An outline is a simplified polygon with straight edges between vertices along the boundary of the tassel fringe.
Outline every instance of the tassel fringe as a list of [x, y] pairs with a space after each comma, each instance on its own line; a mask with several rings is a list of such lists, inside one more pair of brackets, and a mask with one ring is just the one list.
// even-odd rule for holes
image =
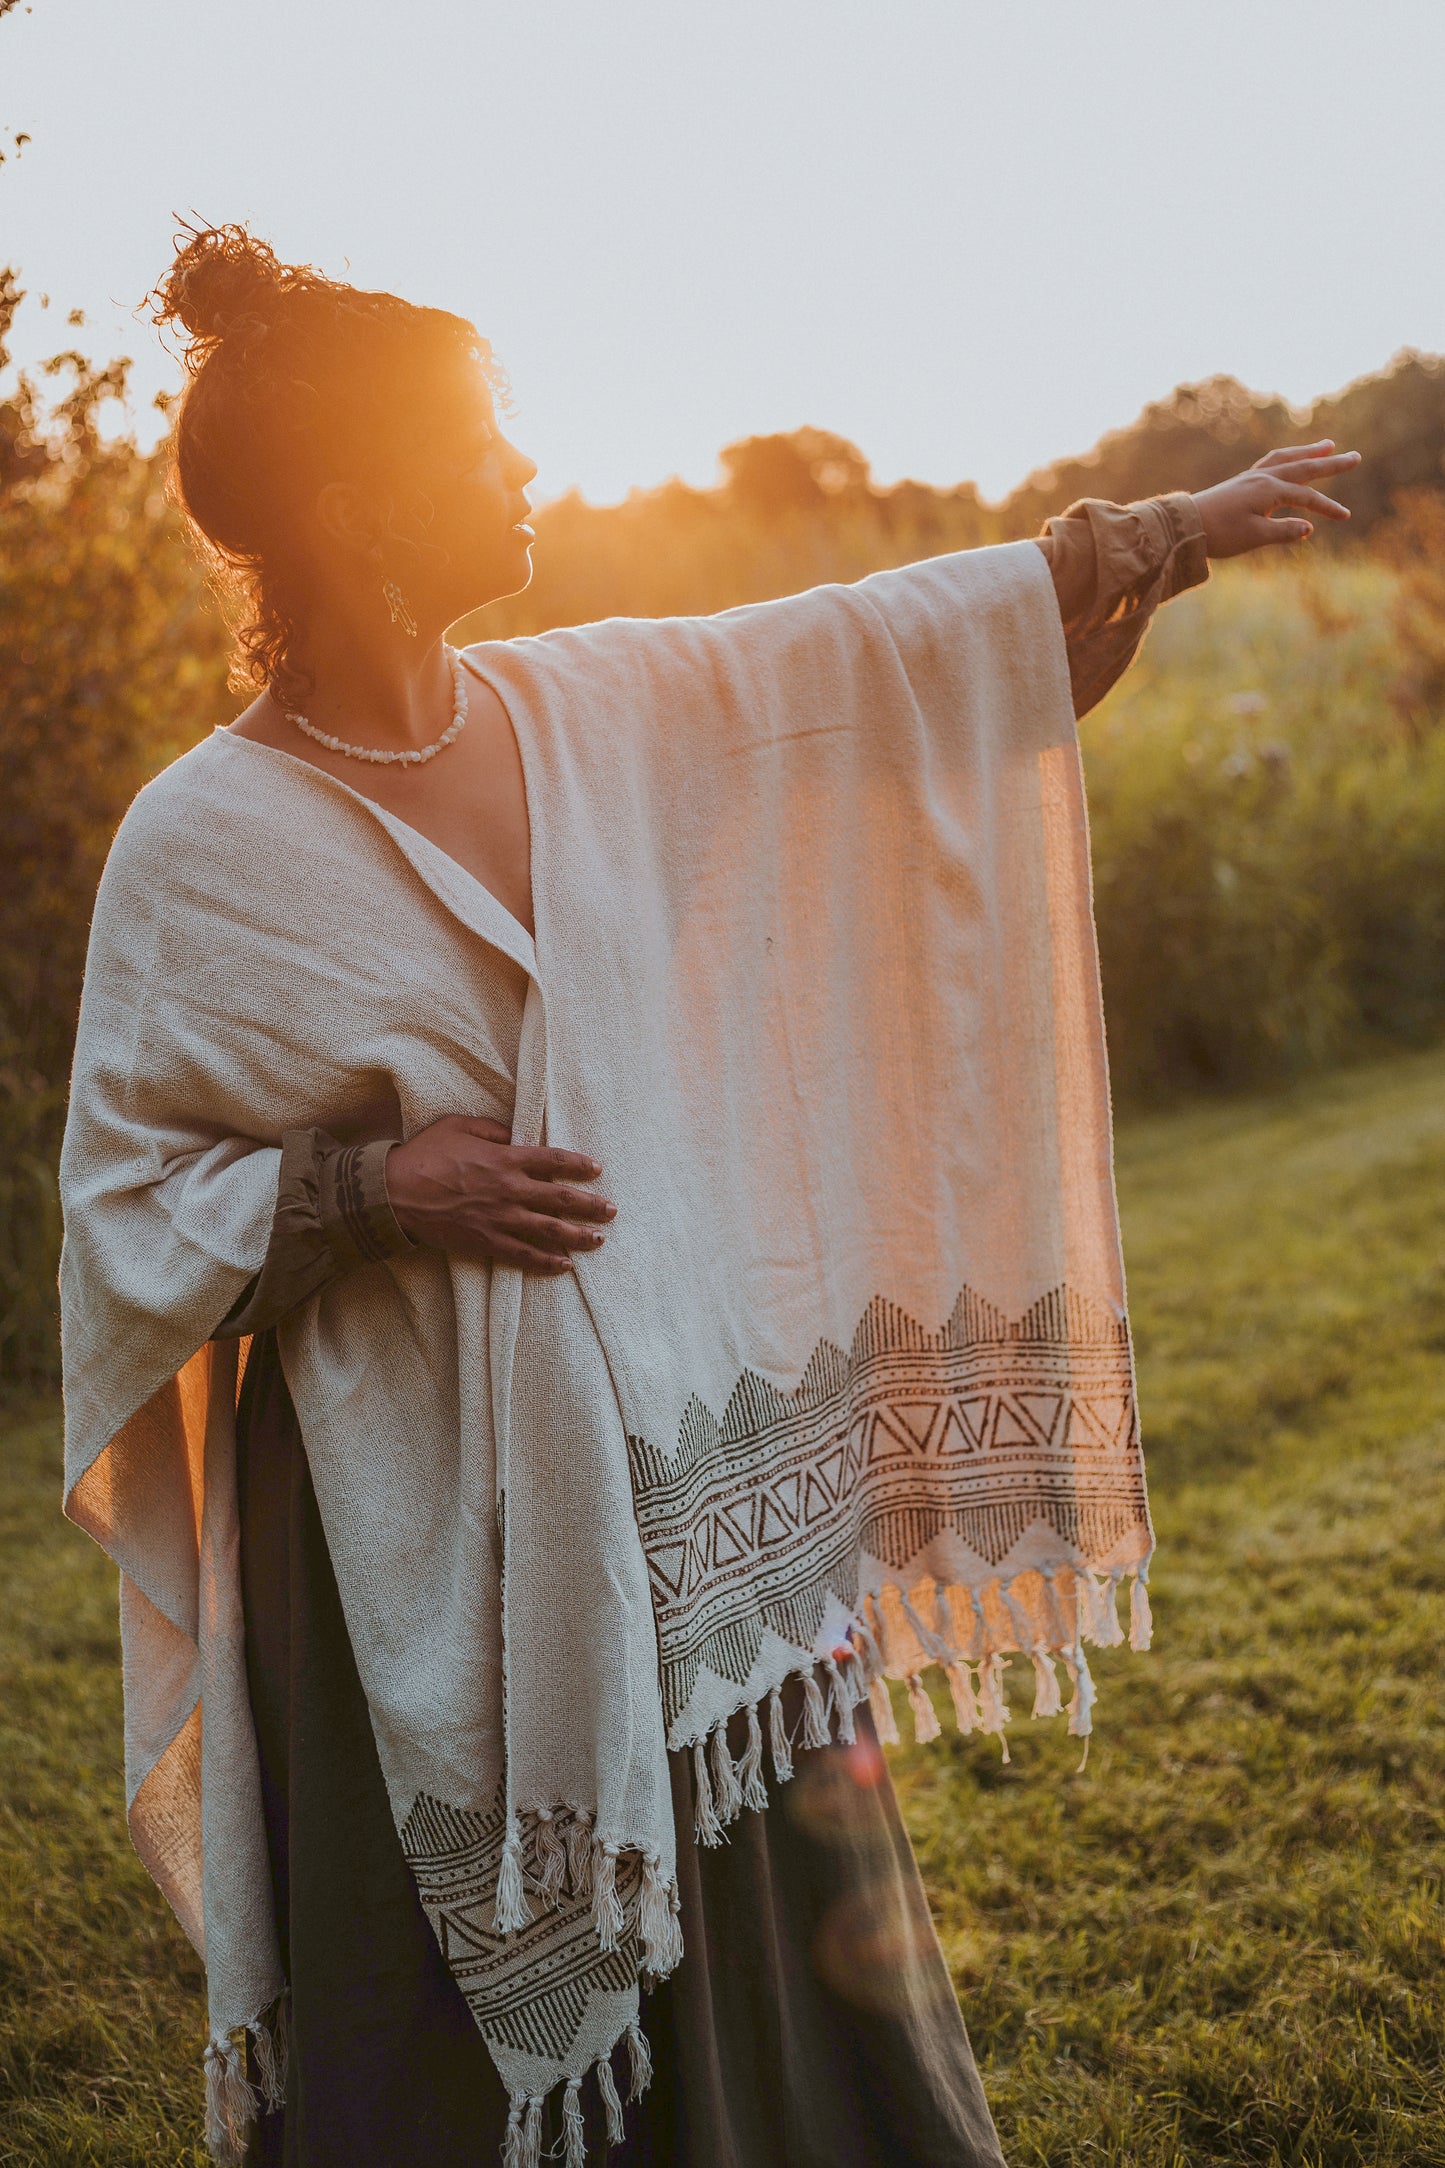
[[853, 1630], [862, 1645], [862, 1659], [865, 1677], [870, 1685], [883, 1670], [883, 1658], [877, 1637], [861, 1610]]
[[940, 1736], [941, 1726], [932, 1702], [918, 1673], [912, 1673], [906, 1680], [907, 1693], [914, 1720], [915, 1741], [920, 1744], [928, 1743]]
[[509, 1824], [504, 1842], [498, 1877], [494, 1917], [494, 1929], [500, 1936], [516, 1932], [531, 1923], [533, 1915], [526, 1898], [522, 1868], [522, 1844], [514, 1816]]
[[1139, 1568], [1132, 1579], [1130, 1607], [1131, 1616], [1130, 1635], [1130, 1648], [1135, 1651], [1146, 1651], [1151, 1647], [1152, 1633], [1152, 1616], [1147, 1584], [1147, 1565]]
[[653, 2066], [649, 2044], [638, 2022], [634, 2020], [629, 2026], [627, 2032], [631, 2071], [629, 2099], [634, 2102], [642, 2097], [653, 2079]]
[[713, 1848], [724, 1842], [724, 1833], [715, 1811], [711, 1786], [708, 1775], [705, 1742], [698, 1740], [692, 1747], [696, 1799], [695, 1806], [695, 1831], [699, 1844], [707, 1848]]
[[623, 1910], [616, 1888], [618, 1848], [614, 1843], [595, 1843], [594, 1848], [593, 1871], [592, 1916], [602, 1952], [610, 1955], [618, 1949], [625, 1922]]
[[853, 1715], [854, 1701], [850, 1682], [846, 1681], [837, 1660], [830, 1657], [825, 1662], [825, 1668], [830, 1680], [828, 1715], [839, 1742], [848, 1745], [855, 1743], [856, 1736]]
[[233, 2168], [243, 2160], [249, 2130], [259, 2107], [258, 2097], [245, 2076], [243, 2052], [228, 2038], [213, 2038], [205, 2050], [205, 2140], [208, 2148], [217, 2161]]
[[869, 1698], [877, 1737], [881, 1742], [896, 1745], [900, 1743], [900, 1736], [886, 1679], [880, 1672], [873, 1680], [869, 1690]]
[[813, 1668], [803, 1674], [804, 1711], [801, 1743], [805, 1749], [812, 1750], [827, 1746], [830, 1742], [825, 1703]]
[[1092, 1730], [1092, 1708], [1095, 1697], [1095, 1689], [1082, 1645], [1076, 1645], [1073, 1649], [1064, 1652], [1063, 1658], [1074, 1688], [1068, 1711], [1068, 1732], [1070, 1736], [1088, 1738]]
[[533, 1870], [535, 1891], [545, 1903], [555, 1908], [559, 1902], [568, 1872], [568, 1854], [553, 1814], [543, 1807], [537, 1813], [533, 1845]]
[[794, 1771], [789, 1739], [784, 1718], [780, 1689], [774, 1689], [769, 1698], [769, 1741], [775, 1774], [779, 1784], [791, 1781]]
[[257, 2072], [265, 2107], [273, 2112], [285, 2106], [289, 2053], [288, 1999], [284, 1994], [277, 2002], [270, 2024], [258, 2019], [247, 2028], [252, 2038]]
[[1010, 1720], [1010, 1713], [1004, 1697], [1004, 1667], [1002, 1657], [995, 1655], [978, 1665], [978, 1703], [980, 1711], [981, 1729], [987, 1734], [1001, 1734]]
[[727, 1724], [719, 1723], [712, 1732], [712, 1766], [714, 1785], [714, 1803], [718, 1821], [725, 1826], [735, 1820], [742, 1809], [743, 1795], [727, 1741]]
[[977, 1698], [967, 1665], [961, 1661], [945, 1665], [945, 1675], [948, 1681], [959, 1732], [965, 1735], [981, 1727], [981, 1718]]
[[1051, 1717], [1060, 1713], [1062, 1705], [1057, 1675], [1048, 1654], [1041, 1648], [1036, 1648], [1032, 1655], [1036, 1683], [1033, 1718]]
[[585, 2126], [580, 2101], [580, 2079], [574, 2078], [568, 2080], [564, 2093], [562, 2112], [565, 2168], [586, 2168]]
[[604, 2056], [598, 2060], [595, 2069], [599, 2093], [602, 2100], [606, 2119], [606, 2142], [609, 2149], [622, 2144], [625, 2136], [624, 2115], [609, 2057]]
[[644, 1857], [642, 1886], [638, 1912], [638, 1926], [646, 1970], [659, 1980], [671, 1973], [683, 1955], [677, 1891], [664, 1880], [658, 1855], [651, 1853]]
[[567, 1856], [569, 1885], [573, 1895], [581, 1900], [591, 1895], [592, 1859], [592, 1817], [586, 1809], [575, 1809], [566, 1832], [564, 1843]]
[[501, 2152], [502, 2168], [522, 2168], [522, 2156], [523, 2138], [521, 2119], [526, 2106], [526, 2094], [519, 2090], [513, 2090], [509, 2097], [509, 2114]]
[[[942, 1729], [920, 1667], [904, 1673], [898, 1656], [939, 1664], [946, 1677], [959, 1732], [997, 1736], [1007, 1763], [1006, 1652], [998, 1647], [1000, 1622], [1033, 1665], [1035, 1718], [1064, 1710], [1056, 1662], [1062, 1662], [1073, 1690], [1066, 1709], [1068, 1734], [1088, 1742], [1096, 1693], [1083, 1643], [1115, 1648], [1125, 1641], [1117, 1601], [1125, 1567], [1098, 1574], [1075, 1566], [1023, 1570], [989, 1589], [932, 1583], [932, 1626], [909, 1591], [895, 1590], [905, 1628], [890, 1636], [885, 1605], [870, 1595], [848, 1629], [853, 1653], [844, 1648], [799, 1672], [803, 1713], [796, 1743], [809, 1750], [856, 1739], [854, 1711], [867, 1698], [878, 1738], [891, 1745], [900, 1740], [888, 1679], [902, 1676], [919, 1744], [937, 1739]], [[618, 1888], [618, 1860], [625, 1847], [600, 1841], [587, 1808], [560, 1806], [528, 1813], [525, 1841], [515, 1813], [507, 1826], [498, 1875], [494, 1921], [498, 1934], [517, 1933], [533, 1920], [527, 1883], [541, 1902], [555, 1908], [565, 1893], [589, 1903], [602, 1952], [620, 1949], [630, 1917]], [[743, 1705], [747, 1740], [734, 1763], [724, 1720], [692, 1745], [698, 1843], [710, 1849], [725, 1841], [725, 1826], [744, 1812], [768, 1808], [762, 1717], [757, 1700]], [[260, 2102], [233, 2041], [213, 2039], [206, 2051], [206, 2140], [217, 2161], [238, 2168]], [[646, 1975], [665, 1979], [683, 1956], [678, 1893], [655, 1852], [643, 1854], [634, 1922]], [[287, 2015], [284, 1998], [269, 2016], [250, 2023], [260, 2095], [272, 2109], [286, 2097]], [[541, 2168], [543, 2097], [512, 2092], [502, 2154], [503, 2168]], [[794, 1776], [794, 1747], [778, 1686], [767, 1694], [767, 1735], [775, 1779], [782, 1785]], [[565, 2087], [559, 2157], [567, 2168], [585, 2168], [586, 2146], [579, 2077]], [[1130, 1574], [1128, 1645], [1137, 1652], [1150, 1648], [1152, 1632], [1147, 1561]], [[623, 2141], [624, 2113], [609, 2059], [594, 2064], [609, 2148]], [[627, 2029], [633, 2101], [652, 2080], [652, 2057], [646, 2038], [635, 2020]]]
[[748, 1736], [743, 1756], [738, 1766], [738, 1774], [741, 1784], [743, 1805], [749, 1810], [763, 1812], [768, 1808], [768, 1795], [762, 1772], [763, 1744], [756, 1702], [748, 1705], [746, 1712]]

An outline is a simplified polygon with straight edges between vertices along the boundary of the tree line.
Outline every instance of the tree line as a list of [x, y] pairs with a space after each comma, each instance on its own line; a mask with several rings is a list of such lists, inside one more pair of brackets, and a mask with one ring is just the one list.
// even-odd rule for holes
[[[55, 1369], [53, 1280], [59, 1227], [54, 1172], [91, 903], [109, 841], [130, 797], [148, 777], [236, 710], [227, 682], [229, 636], [167, 495], [165, 447], [150, 455], [100, 424], [127, 386], [125, 363], [96, 364], [72, 346], [36, 372], [15, 369], [7, 341], [21, 294], [15, 275], [0, 272], [0, 727], [5, 783], [0, 810], [0, 1363], [10, 1379], [40, 1381]], [[1039, 471], [1000, 504], [988, 505], [972, 485], [876, 484], [860, 449], [818, 427], [747, 439], [723, 450], [717, 486], [698, 490], [675, 481], [599, 508], [572, 494], [539, 511], [534, 587], [468, 621], [467, 636], [501, 636], [610, 615], [709, 611], [945, 551], [1024, 535], [1081, 493], [1121, 499], [1212, 483], [1288, 436], [1335, 434], [1367, 455], [1346, 489], [1358, 517], [1351, 542], [1395, 548], [1394, 601], [1415, 716], [1436, 713], [1445, 684], [1445, 361], [1411, 352], [1300, 416], [1224, 377], [1179, 389], [1085, 455]], [[1164, 1065], [1142, 1091], [1199, 1080]], [[1129, 998], [1121, 986], [1107, 994], [1120, 1011]], [[1404, 526], [1397, 502], [1414, 492]]]

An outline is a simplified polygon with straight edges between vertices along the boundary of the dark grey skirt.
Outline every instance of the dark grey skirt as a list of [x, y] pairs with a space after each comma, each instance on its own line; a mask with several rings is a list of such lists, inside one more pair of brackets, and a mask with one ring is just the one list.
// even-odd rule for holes
[[[745, 1811], [717, 1850], [679, 1847], [684, 1964], [642, 2003], [655, 2077], [640, 2101], [626, 2107], [627, 2140], [605, 2157], [612, 2168], [1003, 2168], [1002, 2155], [887, 1772], [864, 1708], [857, 1745], [797, 1753], [795, 1775], [766, 1814]], [[288, 2105], [258, 2122], [248, 2158], [259, 2168], [493, 2168], [508, 2113], [507, 2094], [436, 1945], [399, 1846], [293, 1408], [270, 1331], [252, 1342], [238, 1415], [242, 1563], [250, 1689], [257, 1729], [278, 1931], [291, 1999]], [[689, 1756], [670, 1757], [678, 1830], [692, 1831]], [[581, 2094], [594, 2158], [602, 2162], [603, 2114], [590, 2076]], [[623, 2100], [629, 2076], [624, 2047], [614, 2061]]]

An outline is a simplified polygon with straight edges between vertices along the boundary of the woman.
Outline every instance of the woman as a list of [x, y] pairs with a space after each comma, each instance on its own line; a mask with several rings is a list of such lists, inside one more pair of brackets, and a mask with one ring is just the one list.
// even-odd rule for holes
[[119, 836], [98, 902], [64, 1162], [68, 1509], [122, 1565], [130, 1816], [138, 1847], [208, 1961], [208, 2137], [222, 2157], [433, 2168], [489, 2154], [705, 2165], [998, 2163], [998, 2145], [874, 1736], [896, 1736], [885, 1677], [905, 1679], [919, 1738], [939, 1730], [923, 1673], [940, 1666], [962, 1727], [1003, 1732], [1006, 1656], [1031, 1664], [1036, 1707], [1089, 1732], [1087, 1642], [1121, 1639], [1113, 1595], [1130, 1576], [1134, 1645], [1147, 1645], [1148, 1531], [1123, 1301], [1073, 721], [1125, 668], [1157, 603], [1205, 576], [1207, 558], [1300, 538], [1343, 511], [1313, 486], [1353, 462], [1324, 444], [1285, 452], [1200, 497], [1076, 507], [1041, 537], [710, 620], [609, 625], [452, 655], [445, 626], [529, 578], [528, 461], [499, 429], [491, 357], [469, 324], [296, 270], [232, 227], [187, 238], [156, 305], [190, 336], [175, 452], [184, 509], [242, 600], [253, 705], [144, 792]]

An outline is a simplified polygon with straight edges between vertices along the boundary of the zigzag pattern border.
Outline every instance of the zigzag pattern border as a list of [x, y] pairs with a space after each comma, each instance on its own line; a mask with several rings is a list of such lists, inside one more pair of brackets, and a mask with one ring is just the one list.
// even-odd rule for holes
[[820, 1338], [796, 1388], [785, 1391], [750, 1369], [741, 1373], [720, 1418], [698, 1396], [688, 1403], [672, 1452], [629, 1436], [635, 1507], [652, 1583], [669, 1728], [686, 1706], [702, 1664], [741, 1686], [769, 1630], [796, 1648], [811, 1648], [832, 1595], [848, 1610], [859, 1600], [859, 1560], [865, 1551], [906, 1578], [910, 1565], [940, 1536], [953, 1535], [979, 1560], [997, 1563], [1039, 1522], [1054, 1531], [1060, 1562], [1101, 1562], [1132, 1527], [1149, 1527], [1127, 1319], [1062, 1283], [1014, 1318], [965, 1285], [944, 1325], [932, 1332], [899, 1306], [875, 1295], [846, 1349]]

